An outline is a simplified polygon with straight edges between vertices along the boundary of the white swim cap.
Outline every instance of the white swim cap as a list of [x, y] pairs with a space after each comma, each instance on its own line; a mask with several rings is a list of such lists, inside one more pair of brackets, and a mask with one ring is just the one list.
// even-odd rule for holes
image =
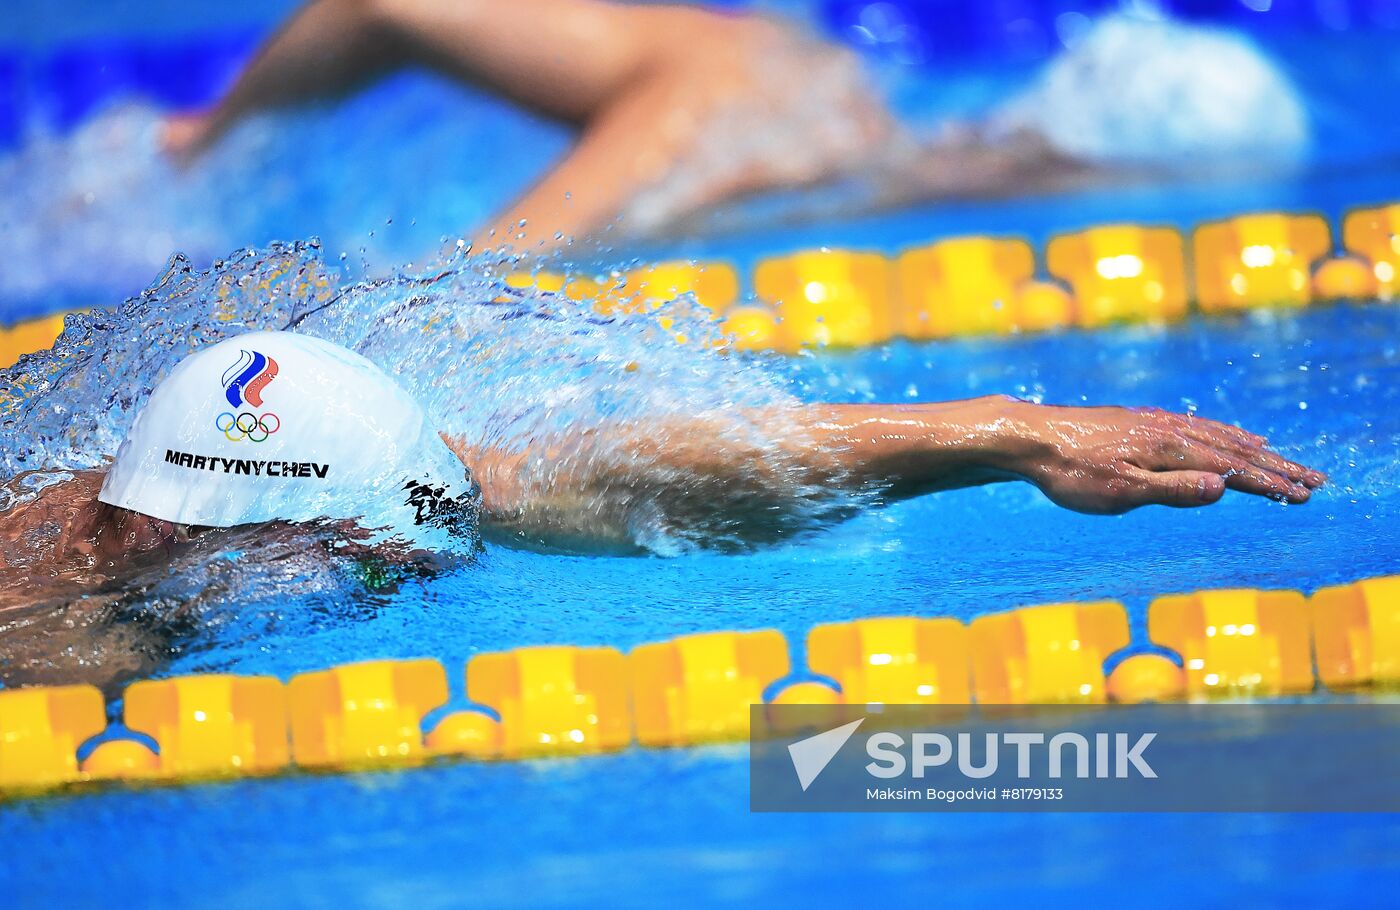
[[349, 519], [382, 512], [382, 505], [410, 506], [418, 521], [445, 508], [473, 508], [476, 492], [460, 462], [452, 455], [415, 401], [382, 370], [356, 353], [317, 338], [285, 332], [255, 332], [221, 342], [188, 356], [159, 384], [133, 422], [98, 497], [107, 504], [176, 523], [220, 527], [275, 520]]

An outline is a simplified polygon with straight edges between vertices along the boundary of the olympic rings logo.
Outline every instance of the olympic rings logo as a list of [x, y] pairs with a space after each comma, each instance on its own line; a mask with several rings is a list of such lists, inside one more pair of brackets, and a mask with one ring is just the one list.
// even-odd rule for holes
[[231, 441], [236, 442], [245, 439], [255, 443], [264, 442], [270, 435], [280, 430], [280, 419], [275, 413], [267, 412], [259, 416], [246, 410], [235, 414], [228, 412], [222, 412], [216, 417], [215, 426]]

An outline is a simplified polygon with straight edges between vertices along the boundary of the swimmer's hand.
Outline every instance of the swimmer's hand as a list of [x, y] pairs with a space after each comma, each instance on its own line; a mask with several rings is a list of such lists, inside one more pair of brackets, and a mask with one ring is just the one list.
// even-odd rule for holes
[[1268, 449], [1266, 439], [1230, 425], [1153, 408], [1055, 407], [1005, 400], [1009, 444], [1001, 467], [1036, 484], [1055, 504], [1084, 513], [1117, 514], [1152, 503], [1186, 508], [1216, 503], [1228, 488], [1293, 504], [1307, 502], [1313, 490], [1325, 483], [1326, 475], [1285, 459]]

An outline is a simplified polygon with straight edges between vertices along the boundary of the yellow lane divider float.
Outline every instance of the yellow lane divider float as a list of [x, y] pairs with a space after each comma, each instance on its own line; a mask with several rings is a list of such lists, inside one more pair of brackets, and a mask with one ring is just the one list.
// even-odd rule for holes
[[[1346, 299], [1394, 299], [1400, 286], [1400, 203], [1351, 211], [1343, 220], [1339, 252], [1326, 219], [1314, 214], [1255, 213], [1200, 225], [1188, 237], [1175, 228], [1124, 224], [1099, 226], [1050, 238], [1039, 274], [1033, 248], [1023, 239], [979, 236], [946, 239], [907, 249], [891, 257], [875, 252], [821, 249], [767, 258], [758, 263], [752, 276], [753, 302], [742, 302], [739, 274], [723, 262], [663, 262], [607, 277], [521, 272], [505, 276], [507, 287], [558, 293], [578, 302], [589, 301], [602, 315], [646, 311], [688, 293], [717, 319], [736, 350], [794, 352], [813, 347], [853, 348], [880, 344], [897, 337], [919, 340], [1133, 323], [1161, 323], [1184, 318], [1193, 302], [1205, 314]], [[0, 368], [14, 363], [21, 355], [50, 346], [62, 329], [61, 314], [0, 329]]]
[[1344, 251], [1334, 256], [1331, 231], [1325, 219], [1313, 214], [1257, 213], [1200, 225], [1188, 238], [1175, 228], [1123, 224], [1100, 226], [1052, 237], [1045, 248], [1044, 277], [1037, 277], [1036, 255], [1025, 239], [981, 236], [951, 238], [907, 249], [891, 258], [876, 252], [826, 249], [808, 250], [760, 260], [751, 278], [755, 301], [740, 303], [738, 275], [727, 263], [671, 262], [604, 279], [545, 274], [511, 276], [512, 286], [560, 292], [577, 301], [592, 300], [600, 313], [641, 312], [688, 292], [716, 318], [735, 349], [794, 353], [808, 347], [860, 348], [902, 337], [915, 341], [1129, 323], [1164, 323], [1185, 317], [1194, 303], [1202, 312], [1215, 313], [1345, 299], [1393, 298], [1400, 266], [1400, 204], [1351, 212], [1343, 222]]
[[1282, 306], [1302, 306], [1312, 301], [1314, 294], [1312, 275], [1313, 264], [1325, 256], [1332, 247], [1329, 227], [1323, 217], [1312, 215], [1287, 215], [1272, 213], [1243, 216], [1201, 226], [1195, 231], [1193, 243], [1198, 304], [1205, 313], [1242, 309], [1264, 303]]
[[0, 327], [0, 369], [8, 367], [17, 362], [22, 355], [50, 348], [63, 330], [64, 313], [58, 313], [22, 322], [9, 327]]
[[507, 758], [606, 751], [623, 748], [632, 741], [625, 657], [618, 650], [607, 647], [544, 646], [523, 648], [508, 652], [477, 655], [467, 665], [467, 686], [474, 699], [495, 711], [500, 720], [495, 741], [499, 756]]
[[[946, 239], [905, 250], [892, 258], [877, 252], [821, 249], [761, 259], [751, 276], [755, 302], [738, 303], [738, 281], [731, 267], [722, 263], [667, 263], [657, 267], [668, 283], [646, 282], [645, 271], [619, 277], [611, 287], [594, 280], [544, 276], [535, 287], [563, 291], [578, 300], [594, 299], [602, 313], [646, 310], [688, 290], [716, 316], [736, 349], [790, 353], [813, 347], [854, 348], [880, 344], [898, 337], [919, 340], [1133, 323], [1160, 323], [1182, 319], [1194, 305], [1207, 314], [1274, 306], [1296, 307], [1324, 300], [1394, 298], [1400, 266], [1400, 204], [1351, 211], [1343, 221], [1343, 251], [1335, 251], [1328, 221], [1314, 214], [1256, 213], [1200, 225], [1187, 237], [1175, 228], [1128, 224], [1106, 225], [1052, 237], [1045, 248], [1043, 277], [1038, 277], [1034, 250], [1023, 239], [976, 236]], [[707, 283], [720, 289], [702, 293]]]
[[[1035, 256], [1029, 244], [1022, 240], [971, 237], [949, 239], [905, 251], [894, 260], [895, 281], [899, 290], [896, 315], [898, 334], [916, 340], [949, 338], [959, 335], [1009, 333], [1027, 322], [1030, 315], [1020, 305], [1019, 289], [1035, 275]], [[1043, 320], [1045, 329], [1068, 324], [1068, 305], [1059, 313], [1052, 312]]]
[[1343, 223], [1343, 246], [1354, 258], [1338, 260], [1347, 264], [1336, 269], [1340, 274], [1331, 280], [1337, 287], [1350, 293], [1354, 287], [1369, 295], [1374, 295], [1386, 300], [1392, 300], [1400, 287], [1400, 203], [1378, 208], [1356, 210], [1347, 215]]
[[1187, 313], [1189, 295], [1182, 238], [1175, 229], [1120, 225], [1094, 228], [1079, 233], [1057, 236], [1048, 243], [1046, 254], [1048, 271], [1073, 287], [1073, 310], [1077, 324], [1088, 329], [1116, 322], [1147, 322], [1179, 319]]
[[765, 688], [790, 672], [787, 641], [775, 630], [736, 633], [720, 632], [689, 635], [667, 642], [637, 646], [628, 657], [637, 742], [644, 746], [674, 746], [747, 737], [749, 731], [750, 705], [762, 703]]
[[1079, 604], [1068, 603], [1029, 607], [1011, 612], [978, 617], [970, 624], [974, 647], [974, 676], [979, 704], [1104, 703], [1106, 699], [1106, 681], [1103, 665], [1106, 657], [1130, 644], [1127, 614], [1122, 604], [1112, 600]]
[[[0, 691], [0, 794], [19, 796], [104, 780], [184, 782], [279, 773], [293, 766], [313, 770], [376, 769], [419, 764], [447, 756], [478, 759], [544, 758], [620, 750], [629, 745], [672, 748], [748, 737], [751, 705], [984, 704], [1104, 703], [1275, 696], [1313, 692], [1319, 683], [1332, 690], [1400, 686], [1400, 575], [1320, 589], [1309, 598], [1295, 591], [1217, 590], [1159, 597], [1148, 607], [1148, 632], [1156, 653], [1132, 647], [1126, 609], [1117, 601], [1032, 606], [980, 617], [967, 624], [952, 618], [884, 617], [815, 626], [806, 638], [809, 674], [793, 674], [786, 640], [776, 630], [703, 633], [636, 647], [628, 655], [609, 647], [548, 646], [477, 655], [466, 666], [467, 695], [479, 706], [446, 714], [424, 735], [424, 719], [450, 700], [446, 671], [435, 659], [370, 661], [296, 675], [286, 686], [273, 677], [218, 674], [136, 682], [124, 691], [124, 730], [106, 728], [105, 705], [98, 689], [82, 685]], [[104, 734], [80, 764], [83, 744]]]
[[1222, 590], [1157, 598], [1148, 610], [1149, 637], [1156, 643], [1175, 651], [1183, 657], [1186, 691], [1191, 695], [1244, 694], [1273, 696], [1311, 691], [1314, 685], [1307, 605], [1303, 595], [1293, 591]]

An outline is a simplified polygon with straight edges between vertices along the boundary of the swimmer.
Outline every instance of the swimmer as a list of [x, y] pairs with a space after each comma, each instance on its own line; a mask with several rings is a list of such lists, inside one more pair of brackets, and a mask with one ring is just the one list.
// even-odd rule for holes
[[[52, 641], [71, 635], [72, 618], [60, 611], [48, 615], [57, 632], [27, 621], [27, 636], [6, 620], [28, 604], [71, 601], [92, 609], [138, 572], [155, 571], [194, 550], [241, 549], [270, 537], [290, 552], [326, 541], [297, 531], [309, 524], [334, 531], [336, 553], [370, 557], [391, 569], [432, 559], [376, 537], [373, 529], [407, 525], [475, 543], [478, 528], [490, 541], [574, 553], [642, 553], [638, 527], [659, 526], [723, 550], [749, 549], [838, 520], [863, 505], [887, 503], [940, 490], [1013, 480], [1029, 481], [1058, 505], [1084, 513], [1113, 514], [1152, 504], [1191, 508], [1217, 502], [1228, 489], [1303, 504], [1326, 477], [1271, 452], [1259, 436], [1210, 420], [1152, 409], [1052, 407], [996, 396], [952, 402], [902, 405], [814, 404], [741, 415], [759, 436], [729, 433], [718, 416], [657, 424], [598, 427], [504, 453], [440, 434], [409, 395], [367, 359], [325, 341], [288, 332], [258, 332], [229, 339], [189, 355], [152, 392], [107, 471], [83, 471], [25, 498], [11, 481], [11, 506], [0, 517], [0, 681], [46, 681]], [[61, 673], [109, 683], [114, 667], [85, 664]], [[83, 634], [122, 637], [130, 629], [106, 622]], [[132, 654], [138, 649], [109, 646], [107, 652]], [[128, 676], [138, 667], [117, 665]]]
[[680, 229], [724, 203], [761, 192], [835, 183], [855, 184], [878, 206], [923, 199], [995, 196], [1141, 178], [1164, 159], [1187, 163], [1197, 177], [1224, 146], [1254, 168], [1300, 146], [1306, 131], [1301, 107], [1282, 76], [1239, 40], [1199, 29], [1111, 19], [1049, 68], [1041, 82], [974, 125], [947, 126], [933, 139], [913, 136], [900, 125], [864, 78], [855, 55], [762, 16], [675, 5], [625, 4], [587, 0], [311, 0], [261, 49], [225, 96], [208, 112], [170, 118], [163, 143], [177, 159], [190, 160], [242, 119], [261, 110], [340, 95], [392, 70], [416, 65], [485, 88], [540, 114], [567, 122], [580, 130], [574, 148], [538, 182], [472, 239], [478, 251], [509, 241], [521, 248], [550, 248], [617, 223], [623, 232], [645, 235]]

